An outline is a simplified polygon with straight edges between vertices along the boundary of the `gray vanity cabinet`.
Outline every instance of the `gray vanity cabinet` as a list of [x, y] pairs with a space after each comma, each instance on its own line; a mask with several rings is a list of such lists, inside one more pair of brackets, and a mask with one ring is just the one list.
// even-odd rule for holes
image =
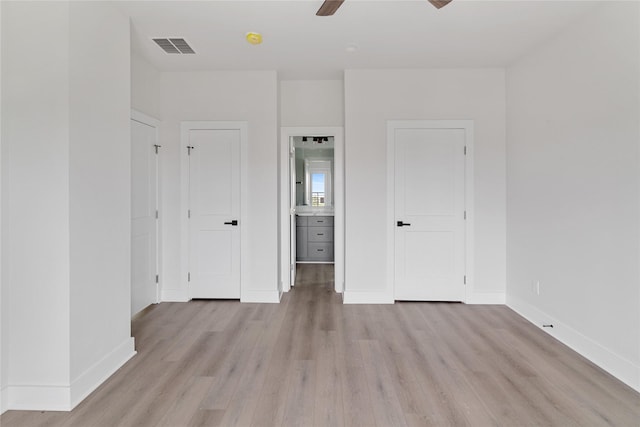
[[304, 261], [334, 262], [334, 236], [333, 217], [329, 216], [296, 216], [297, 248], [297, 261]]
[[307, 245], [307, 216], [296, 216], [296, 260], [306, 260], [308, 256]]

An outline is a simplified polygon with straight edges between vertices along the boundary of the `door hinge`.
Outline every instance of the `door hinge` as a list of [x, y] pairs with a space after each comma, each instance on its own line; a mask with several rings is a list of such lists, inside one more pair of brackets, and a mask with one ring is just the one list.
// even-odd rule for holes
[[463, 214], [463, 219], [466, 220], [467, 218], [467, 213], [465, 210]]
[[467, 155], [467, 146], [464, 146], [464, 155]]
[[158, 219], [159, 217], [159, 212], [156, 208], [155, 214], [155, 218]]
[[463, 280], [464, 285], [466, 285], [466, 275], [464, 275]]
[[157, 273], [155, 276], [155, 282], [156, 284], [159, 283], [159, 276]]
[[188, 213], [188, 217], [190, 220], [191, 216], [191, 212], [189, 208]]
[[188, 274], [188, 282], [190, 282], [191, 276], [190, 275], [190, 271]]
[[162, 145], [154, 144], [155, 152], [155, 154], [158, 154], [159, 150], [159, 149], [161, 146]]
[[195, 149], [195, 147], [193, 146], [187, 146], [188, 153], [189, 157], [191, 154], [191, 150]]

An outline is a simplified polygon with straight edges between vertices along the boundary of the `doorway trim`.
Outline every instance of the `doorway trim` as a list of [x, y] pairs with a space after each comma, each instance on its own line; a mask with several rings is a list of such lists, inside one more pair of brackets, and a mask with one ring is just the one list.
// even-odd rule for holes
[[245, 298], [246, 287], [244, 281], [248, 276], [248, 265], [245, 261], [248, 257], [247, 211], [248, 203], [248, 122], [244, 121], [180, 121], [181, 131], [180, 142], [181, 176], [181, 210], [180, 214], [181, 232], [181, 242], [180, 280], [181, 288], [177, 299], [171, 301], [191, 301], [191, 291], [189, 286], [190, 234], [189, 219], [188, 215], [190, 207], [189, 194], [190, 167], [189, 163], [188, 136], [190, 130], [238, 130], [240, 134], [240, 222], [240, 302]]
[[292, 284], [290, 280], [291, 259], [290, 255], [291, 245], [291, 234], [289, 220], [291, 213], [289, 197], [291, 182], [291, 176], [289, 168], [290, 141], [293, 136], [334, 136], [334, 163], [333, 192], [334, 214], [334, 254], [335, 292], [344, 293], [345, 261], [344, 234], [344, 127], [281, 127], [280, 138], [279, 168], [280, 172], [280, 243], [280, 284], [279, 289], [280, 293], [290, 291]]
[[466, 214], [465, 229], [465, 269], [466, 283], [463, 302], [467, 303], [471, 301], [473, 295], [475, 278], [474, 269], [474, 171], [473, 163], [474, 153], [474, 120], [393, 120], [387, 122], [387, 281], [390, 286], [390, 296], [393, 302], [395, 293], [395, 205], [395, 132], [400, 129], [461, 129], [465, 131], [465, 210]]

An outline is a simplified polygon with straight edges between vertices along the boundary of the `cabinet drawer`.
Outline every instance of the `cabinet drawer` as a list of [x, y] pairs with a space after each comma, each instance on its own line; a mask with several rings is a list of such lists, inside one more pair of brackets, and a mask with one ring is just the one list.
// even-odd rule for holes
[[296, 216], [296, 226], [301, 227], [306, 227], [308, 223], [308, 217], [304, 216]]
[[333, 227], [308, 227], [307, 230], [308, 242], [333, 242]]
[[308, 244], [308, 255], [309, 259], [316, 260], [320, 260], [333, 261], [333, 243], [321, 243], [315, 242]]
[[313, 217], [308, 217], [308, 226], [333, 226], [333, 222], [334, 218], [330, 216], [311, 216]]

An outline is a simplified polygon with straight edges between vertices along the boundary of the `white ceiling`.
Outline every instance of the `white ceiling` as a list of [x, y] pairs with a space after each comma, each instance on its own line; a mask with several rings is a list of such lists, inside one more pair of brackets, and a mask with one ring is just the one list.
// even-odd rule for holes
[[[172, 71], [203, 70], [277, 70], [281, 79], [308, 79], [341, 78], [343, 69], [374, 68], [405, 68], [502, 67], [507, 66], [540, 43], [552, 37], [596, 4], [592, 1], [508, 1], [456, 0], [438, 11], [425, 0], [347, 0], [333, 17], [314, 16], [323, 0], [293, 0], [231, 1], [211, 0], [207, 1], [159, 1], [117, 2], [123, 11], [132, 18], [132, 48], [160, 70]], [[196, 50], [196, 55], [170, 55], [165, 53], [152, 41], [153, 37], [182, 37]], [[265, 41], [256, 47], [245, 42], [245, 34], [250, 31], [261, 32]], [[346, 48], [353, 43], [359, 48], [354, 52], [347, 52]]]

